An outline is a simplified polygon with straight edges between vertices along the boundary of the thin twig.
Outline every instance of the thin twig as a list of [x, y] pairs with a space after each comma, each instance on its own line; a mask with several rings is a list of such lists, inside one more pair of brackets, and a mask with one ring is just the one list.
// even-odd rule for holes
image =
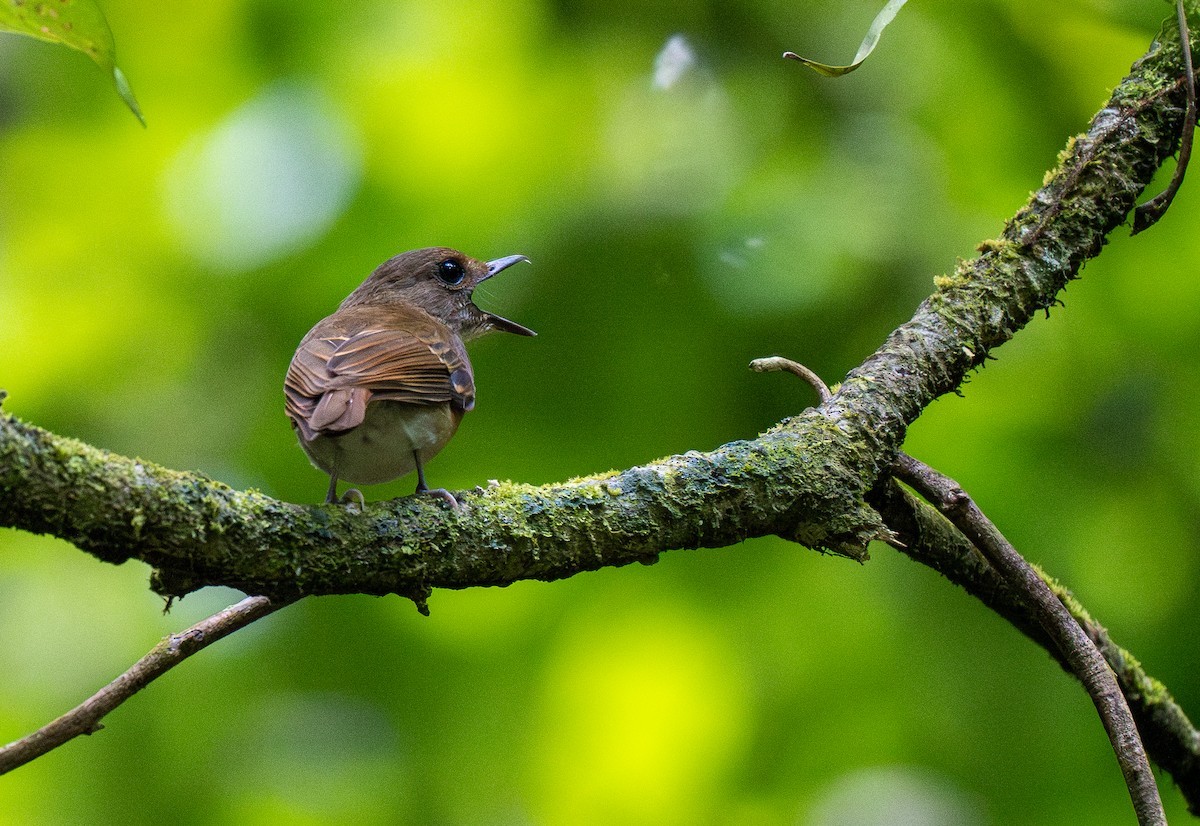
[[151, 682], [187, 658], [226, 636], [283, 607], [287, 602], [273, 601], [263, 596], [253, 596], [223, 610], [180, 633], [166, 637], [128, 670], [80, 705], [29, 735], [0, 748], [0, 774], [6, 773], [64, 744], [79, 735], [95, 733], [103, 728], [100, 720]]
[[[777, 356], [756, 359], [750, 362], [749, 368], [757, 372], [769, 372], [786, 371], [798, 376], [809, 384], [817, 394], [822, 405], [833, 397], [832, 392], [819, 375], [802, 364], [786, 358]], [[889, 532], [880, 535], [878, 539], [901, 551], [905, 550], [905, 545], [893, 534]]]
[[1142, 743], [1127, 703], [1113, 673], [1093, 642], [1039, 575], [1015, 549], [956, 482], [906, 454], [900, 453], [894, 467], [895, 476], [916, 490], [948, 518], [975, 546], [1010, 585], [1018, 589], [1035, 612], [1042, 627], [1060, 649], [1074, 674], [1080, 679], [1096, 706], [1114, 749], [1132, 799], [1139, 824], [1165, 824], [1166, 820], [1158, 790]]
[[829, 388], [819, 376], [808, 368], [799, 363], [783, 357], [773, 356], [753, 360], [748, 367], [757, 372], [764, 372], [787, 371], [805, 380], [817, 393], [822, 404], [833, 397]]
[[1189, 30], [1183, 0], [1177, 0], [1177, 15], [1185, 72], [1187, 96], [1187, 106], [1176, 167], [1168, 186], [1154, 198], [1135, 209], [1131, 234], [1135, 235], [1153, 225], [1165, 214], [1182, 184], [1190, 159], [1197, 119], [1197, 99]]
[[[902, 552], [918, 563], [937, 571], [1003, 618], [1052, 655], [1069, 674], [1072, 670], [1053, 639], [1043, 630], [1027, 600], [992, 567], [962, 533], [929, 503], [893, 479], [873, 491], [869, 502], [878, 509], [887, 524], [906, 543]], [[1193, 814], [1200, 815], [1200, 734], [1166, 687], [1145, 671], [1137, 659], [1113, 640], [1106, 629], [1062, 585], [1041, 571], [1043, 578], [1095, 643], [1114, 673], [1129, 705], [1147, 753], [1157, 769], [1169, 773]]]

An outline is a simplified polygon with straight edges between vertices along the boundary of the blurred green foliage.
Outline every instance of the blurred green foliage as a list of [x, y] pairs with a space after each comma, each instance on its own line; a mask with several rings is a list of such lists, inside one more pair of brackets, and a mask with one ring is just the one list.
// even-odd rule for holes
[[[0, 37], [0, 377], [8, 409], [40, 425], [98, 445], [302, 503], [320, 500], [326, 483], [295, 445], [282, 411], [281, 379], [297, 340], [385, 257], [419, 245], [452, 245], [482, 258], [522, 252], [535, 262], [488, 283], [477, 302], [540, 331], [533, 341], [495, 335], [473, 345], [480, 403], [428, 472], [432, 484], [461, 489], [505, 477], [539, 484], [751, 436], [812, 401], [795, 379], [749, 373], [748, 360], [777, 352], [802, 361], [834, 381], [863, 359], [961, 257], [1002, 227], [1171, 13], [1162, 0], [928, 0], [906, 6], [865, 68], [833, 82], [779, 59], [785, 49], [836, 61], [853, 49], [880, 5], [874, 0], [709, 3], [504, 0], [337, 4], [285, 0], [218, 0], [183, 5], [111, 0], [103, 4], [152, 125], [139, 130], [85, 60], [20, 36]], [[592, 573], [565, 582], [435, 594], [426, 620], [403, 599], [323, 598], [300, 604], [206, 651], [109, 716], [105, 732], [73, 743], [0, 780], [0, 810], [10, 823], [819, 824], [859, 823], [1108, 824], [1132, 818], [1117, 766], [1085, 694], [1037, 648], [942, 579], [881, 546], [864, 567], [765, 539], [715, 551], [667, 553], [658, 565]], [[1163, 223], [1134, 240], [1121, 230], [1047, 320], [1038, 319], [954, 397], [937, 402], [911, 431], [909, 451], [959, 479], [1027, 556], [1064, 580], [1194, 715], [1199, 709], [1196, 527], [1200, 524], [1200, 297], [1197, 182], [1190, 180]], [[201, 591], [162, 617], [142, 566], [107, 567], [57, 541], [4, 531], [0, 552], [0, 741], [13, 740], [75, 705], [168, 633], [237, 599], [232, 591]], [[370, 499], [409, 493], [408, 479], [366, 491]], [[1168, 813], [1186, 817], [1179, 795], [1163, 781]]]

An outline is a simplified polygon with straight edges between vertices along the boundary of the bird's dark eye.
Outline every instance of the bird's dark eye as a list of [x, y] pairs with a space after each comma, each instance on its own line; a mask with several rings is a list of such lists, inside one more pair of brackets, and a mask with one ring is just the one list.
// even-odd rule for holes
[[453, 286], [460, 284], [465, 278], [465, 271], [461, 263], [453, 259], [448, 259], [443, 261], [438, 265], [437, 274], [438, 278], [444, 283], [448, 285]]

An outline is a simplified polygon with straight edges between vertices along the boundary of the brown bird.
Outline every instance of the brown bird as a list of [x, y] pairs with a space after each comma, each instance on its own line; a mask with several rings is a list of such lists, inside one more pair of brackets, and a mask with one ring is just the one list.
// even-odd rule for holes
[[[417, 470], [417, 491], [438, 495], [457, 505], [452, 495], [443, 489], [429, 490], [422, 466], [444, 447], [456, 431], [464, 413], [475, 406], [475, 383], [464, 342], [494, 329], [533, 337], [534, 331], [479, 308], [472, 302], [472, 291], [481, 282], [527, 257], [515, 254], [483, 263], [450, 248], [428, 248], [399, 254], [379, 266], [332, 314], [318, 323], [300, 342], [285, 378], [286, 411], [300, 443], [314, 465], [331, 476], [326, 502], [334, 502], [339, 478], [358, 484], [383, 483]], [[362, 494], [349, 489], [344, 497]]]

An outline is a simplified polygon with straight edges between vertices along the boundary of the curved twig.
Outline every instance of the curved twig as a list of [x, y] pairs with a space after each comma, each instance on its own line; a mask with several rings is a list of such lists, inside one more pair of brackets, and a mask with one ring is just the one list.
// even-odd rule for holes
[[958, 527], [1008, 583], [1014, 586], [1034, 611], [1044, 631], [1050, 636], [1093, 701], [1111, 741], [1132, 799], [1139, 824], [1167, 824], [1160, 797], [1142, 742], [1128, 705], [1114, 675], [1092, 641], [1030, 564], [1024, 559], [955, 481], [902, 452], [896, 459], [895, 475], [922, 495]]
[[[893, 479], [873, 490], [871, 500], [903, 543], [902, 552], [912, 560], [933, 569], [983, 603], [1052, 655], [1069, 674], [1072, 670], [1053, 640], [1046, 633], [1023, 596], [992, 567], [962, 533], [937, 510]], [[1200, 815], [1200, 733], [1163, 684], [1146, 673], [1135, 657], [1112, 640], [1107, 630], [1060, 584], [1041, 572], [1048, 585], [1096, 645], [1113, 670], [1153, 762], [1171, 776], [1193, 814]]]
[[1177, 21], [1183, 57], [1187, 105], [1180, 141], [1180, 147], [1176, 166], [1168, 186], [1151, 200], [1141, 205], [1135, 210], [1131, 235], [1135, 235], [1152, 226], [1166, 213], [1182, 185], [1190, 160], [1197, 120], [1197, 100], [1189, 29], [1183, 0], [1177, 0]]
[[790, 372], [806, 381], [814, 390], [817, 394], [821, 403], [825, 403], [831, 399], [833, 394], [820, 376], [802, 364], [789, 359], [777, 356], [754, 359], [749, 365], [751, 369], [757, 372], [770, 372], [783, 371]]
[[260, 596], [249, 597], [205, 619], [182, 632], [166, 637], [129, 669], [80, 705], [29, 735], [0, 748], [0, 775], [11, 771], [81, 735], [89, 735], [103, 729], [100, 720], [151, 682], [187, 658], [232, 633], [281, 608], [286, 604]]

